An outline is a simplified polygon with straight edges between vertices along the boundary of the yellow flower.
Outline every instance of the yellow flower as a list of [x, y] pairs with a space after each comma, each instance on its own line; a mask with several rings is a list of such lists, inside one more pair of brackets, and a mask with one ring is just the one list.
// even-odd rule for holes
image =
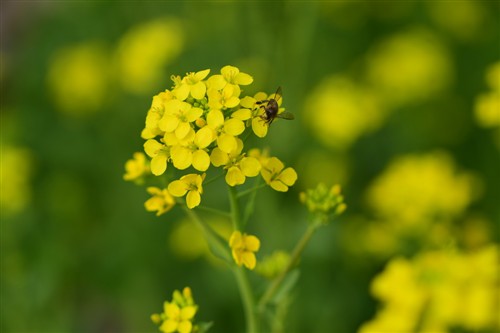
[[161, 324], [159, 328], [161, 332], [168, 333], [178, 332], [181, 333], [190, 333], [196, 329], [196, 325], [194, 328], [192, 322], [198, 308], [193, 299], [190, 287], [184, 287], [182, 294], [177, 290], [174, 291], [171, 302], [164, 302], [164, 309], [163, 313], [150, 315], [152, 320], [155, 324]]
[[227, 65], [221, 69], [221, 75], [213, 75], [208, 79], [208, 83], [211, 88], [218, 90], [230, 88], [234, 89], [237, 93], [234, 95], [239, 96], [240, 92], [239, 85], [248, 85], [253, 82], [253, 78], [249, 75], [245, 73], [239, 71], [237, 67]]
[[191, 94], [192, 97], [196, 99], [202, 99], [205, 95], [206, 89], [206, 85], [202, 80], [206, 78], [210, 71], [210, 69], [206, 69], [198, 72], [193, 72], [187, 73], [180, 84], [174, 89], [174, 93], [177, 98], [182, 101], [184, 100]]
[[151, 171], [154, 175], [158, 176], [163, 174], [167, 167], [167, 161], [170, 156], [170, 148], [161, 143], [153, 139], [148, 139], [144, 145], [144, 149], [147, 155], [152, 158], [151, 163]]
[[236, 90], [232, 87], [228, 87], [220, 92], [215, 89], [209, 89], [207, 93], [208, 99], [208, 105], [211, 109], [215, 109], [219, 110], [225, 108], [231, 108], [235, 107], [240, 103], [240, 99], [235, 94]]
[[133, 181], [139, 179], [150, 172], [150, 168], [148, 163], [144, 154], [140, 152], [133, 153], [133, 159], [128, 160], [125, 164], [125, 168], [126, 172], [123, 177], [125, 181]]
[[169, 303], [167, 302], [164, 307], [164, 311], [166, 319], [160, 327], [160, 330], [165, 333], [179, 332], [180, 333], [190, 333], [193, 327], [191, 321], [196, 313], [196, 307], [192, 306], [188, 306], [181, 308], [175, 303]]
[[162, 189], [155, 187], [148, 187], [147, 192], [153, 196], [144, 203], [145, 207], [147, 211], [157, 211], [156, 215], [159, 216], [167, 212], [172, 209], [175, 204], [175, 200], [172, 196], [167, 189]]
[[208, 127], [203, 127], [196, 132], [187, 142], [176, 144], [171, 148], [171, 158], [175, 167], [181, 170], [185, 169], [192, 165], [197, 171], [206, 171], [210, 164], [210, 158], [205, 148], [213, 141], [213, 131]]
[[177, 197], [181, 197], [187, 194], [186, 199], [187, 208], [191, 209], [199, 205], [201, 201], [201, 195], [203, 192], [202, 183], [205, 177], [205, 174], [201, 175], [195, 174], [189, 174], [184, 176], [183, 176], [178, 180], [171, 182], [168, 186], [168, 190], [173, 196]]
[[225, 178], [226, 182], [231, 186], [239, 185], [244, 183], [247, 177], [254, 177], [258, 175], [261, 168], [259, 161], [253, 157], [246, 157], [245, 154], [241, 154], [243, 144], [240, 139], [236, 139], [237, 143], [237, 148], [233, 152], [228, 154], [219, 148], [218, 147], [214, 148], [211, 154], [210, 159], [213, 165], [217, 167], [222, 166], [227, 170]]
[[261, 262], [260, 260], [256, 268], [256, 272], [261, 275], [268, 279], [272, 279], [278, 276], [288, 265], [290, 261], [290, 254], [285, 251], [275, 251], [270, 255], [266, 256]]
[[236, 136], [240, 135], [245, 129], [244, 121], [236, 118], [230, 118], [225, 120], [223, 113], [219, 110], [211, 110], [207, 115], [207, 126], [213, 130], [215, 134], [217, 140], [217, 144], [220, 149], [226, 153], [230, 153], [237, 148], [237, 143]]
[[239, 231], [234, 231], [230, 237], [229, 244], [232, 250], [232, 254], [233, 258], [238, 266], [245, 265], [248, 269], [253, 270], [256, 265], [256, 261], [255, 252], [259, 251], [260, 245], [260, 240], [255, 236], [251, 235], [243, 234]]
[[160, 129], [167, 133], [174, 132], [177, 138], [182, 139], [187, 135], [192, 128], [190, 123], [193, 122], [203, 114], [203, 110], [199, 108], [195, 107], [188, 103], [176, 99], [172, 99], [164, 104], [165, 112], [158, 124]]
[[166, 90], [153, 97], [152, 105], [151, 106], [147, 113], [145, 127], [140, 136], [144, 139], [151, 139], [159, 135], [163, 135], [164, 133], [159, 127], [159, 122], [163, 116], [164, 112], [165, 103], [168, 101], [173, 99], [173, 94], [168, 90]]
[[268, 185], [270, 185], [273, 189], [277, 191], [284, 192], [288, 191], [289, 186], [293, 185], [297, 179], [297, 174], [293, 168], [289, 167], [284, 170], [284, 165], [277, 157], [273, 157], [268, 160], [266, 164], [262, 166], [261, 173], [262, 176]]

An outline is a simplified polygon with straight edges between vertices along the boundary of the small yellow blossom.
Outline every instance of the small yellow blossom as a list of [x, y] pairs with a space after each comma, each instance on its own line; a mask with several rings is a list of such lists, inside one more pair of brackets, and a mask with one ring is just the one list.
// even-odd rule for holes
[[196, 330], [197, 328], [192, 322], [198, 309], [197, 305], [194, 302], [190, 287], [184, 287], [182, 294], [177, 290], [174, 291], [171, 302], [164, 302], [164, 309], [163, 313], [150, 315], [152, 320], [155, 324], [161, 324], [159, 328], [163, 333], [172, 333], [176, 332], [181, 333], [190, 333]]
[[207, 69], [197, 72], [190, 72], [183, 78], [181, 83], [174, 89], [174, 93], [178, 100], [184, 101], [191, 94], [192, 97], [196, 99], [202, 99], [206, 92], [206, 86], [203, 81], [209, 73], [211, 69]]
[[227, 65], [221, 69], [221, 75], [214, 75], [209, 78], [208, 83], [210, 87], [217, 90], [226, 89], [230, 87], [236, 91], [236, 96], [239, 96], [240, 90], [239, 85], [248, 85], [253, 82], [253, 78], [249, 75], [245, 73], [239, 71], [237, 67]]
[[488, 67], [486, 78], [490, 91], [481, 94], [476, 98], [475, 111], [476, 120], [480, 126], [492, 128], [495, 127], [500, 127], [500, 83], [498, 83], [500, 75], [500, 61]]
[[212, 109], [217, 109], [219, 110], [225, 108], [231, 108], [235, 107], [240, 103], [240, 99], [235, 94], [236, 90], [232, 87], [228, 87], [220, 92], [215, 89], [209, 89], [207, 93], [208, 99], [208, 106]]
[[219, 110], [211, 110], [207, 115], [207, 126], [213, 130], [216, 137], [218, 147], [223, 151], [227, 153], [230, 153], [237, 149], [237, 143], [236, 136], [240, 135], [245, 130], [245, 126], [243, 121], [239, 119], [235, 118], [230, 118], [225, 120], [223, 113]]
[[187, 141], [182, 144], [175, 144], [171, 149], [171, 158], [174, 166], [182, 171], [192, 165], [197, 171], [206, 171], [210, 164], [210, 158], [206, 150], [206, 148], [213, 140], [212, 132], [210, 128], [204, 127], [199, 130]]
[[167, 161], [170, 156], [170, 148], [161, 143], [153, 139], [148, 139], [144, 145], [144, 149], [147, 155], [152, 158], [151, 163], [151, 171], [154, 175], [158, 176], [163, 174], [167, 167]]
[[195, 107], [188, 103], [176, 99], [172, 99], [164, 104], [165, 112], [158, 124], [160, 129], [167, 133], [174, 132], [178, 139], [183, 139], [187, 135], [192, 128], [190, 124], [200, 117], [204, 113], [202, 109]]
[[237, 139], [237, 148], [232, 153], [228, 154], [217, 147], [213, 149], [210, 158], [213, 165], [217, 167], [222, 166], [227, 170], [225, 178], [226, 182], [231, 186], [239, 185], [244, 183], [247, 177], [254, 177], [258, 175], [261, 168], [259, 161], [253, 157], [246, 157], [245, 154], [241, 154], [243, 144], [240, 139]]
[[201, 200], [201, 195], [203, 192], [202, 183], [205, 177], [205, 174], [201, 175], [195, 174], [189, 174], [184, 176], [183, 176], [178, 180], [173, 181], [168, 185], [168, 189], [171, 194], [176, 197], [181, 197], [187, 194], [186, 199], [187, 208], [192, 209], [200, 204]]
[[144, 203], [145, 207], [147, 211], [157, 211], [156, 215], [159, 216], [167, 212], [172, 209], [175, 204], [175, 200], [172, 196], [167, 189], [161, 189], [157, 187], [148, 187], [147, 192], [153, 196]]
[[289, 167], [284, 170], [284, 165], [277, 157], [273, 157], [268, 160], [266, 164], [262, 166], [261, 173], [262, 176], [268, 185], [270, 185], [274, 190], [282, 192], [286, 192], [290, 186], [294, 185], [294, 184], [297, 179], [297, 174], [293, 168]]
[[239, 231], [234, 231], [231, 236], [229, 240], [229, 244], [232, 250], [232, 254], [233, 258], [238, 266], [244, 266], [251, 270], [255, 268], [256, 264], [256, 260], [255, 253], [259, 250], [260, 246], [260, 240], [256, 236], [252, 235], [243, 234]]
[[144, 139], [151, 139], [159, 135], [163, 135], [164, 133], [159, 127], [159, 122], [163, 116], [166, 102], [173, 99], [172, 93], [168, 90], [161, 92], [153, 97], [152, 105], [148, 111], [146, 117], [145, 127], [140, 136]]
[[138, 180], [142, 177], [150, 172], [150, 168], [145, 156], [144, 153], [137, 152], [133, 154], [133, 159], [129, 159], [125, 164], [125, 168], [126, 172], [123, 177], [125, 181], [133, 181]]

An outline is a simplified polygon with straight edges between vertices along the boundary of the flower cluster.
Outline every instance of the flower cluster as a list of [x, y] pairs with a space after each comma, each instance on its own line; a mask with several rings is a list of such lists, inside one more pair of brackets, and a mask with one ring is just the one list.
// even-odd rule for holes
[[499, 275], [500, 267], [498, 261], [499, 247], [492, 244], [471, 252], [443, 250], [423, 252], [411, 260], [399, 257], [390, 261], [384, 271], [373, 280], [371, 287], [372, 294], [384, 303], [373, 320], [366, 323], [360, 328], [359, 333], [384, 332], [446, 332], [458, 330], [477, 331], [495, 331], [499, 329], [498, 315]]
[[150, 317], [154, 323], [160, 325], [159, 328], [161, 332], [168, 333], [178, 332], [181, 333], [190, 333], [196, 330], [196, 326], [193, 326], [192, 322], [198, 308], [193, 299], [191, 290], [189, 287], [185, 287], [182, 292], [182, 293], [177, 290], [173, 292], [172, 302], [165, 301], [163, 313], [159, 314], [154, 314]]
[[[227, 185], [234, 186], [244, 184], [248, 177], [256, 177], [260, 174], [268, 185], [275, 190], [284, 192], [295, 183], [298, 174], [290, 167], [286, 168], [278, 158], [266, 156], [256, 149], [251, 154], [244, 151], [244, 141], [241, 137], [245, 132], [252, 133], [261, 138], [266, 136], [269, 126], [264, 115], [263, 101], [275, 98], [280, 106], [283, 100], [274, 94], [270, 95], [260, 92], [253, 96], [242, 96], [242, 87], [252, 83], [254, 78], [232, 66], [224, 66], [218, 74], [209, 76], [210, 69], [188, 73], [184, 77], [172, 76], [173, 87], [164, 91], [153, 97], [152, 105], [147, 113], [145, 124], [141, 137], [145, 140], [144, 151], [149, 158], [150, 172], [155, 176], [167, 175], [169, 183], [166, 190], [171, 196], [178, 197], [186, 196], [186, 205], [191, 209], [200, 204], [206, 172], [212, 166], [223, 170]], [[133, 180], [141, 176], [146, 171], [140, 155], [134, 155], [133, 163], [128, 161], [126, 179]], [[165, 172], [170, 168], [188, 171], [176, 180], [171, 180], [173, 174]], [[278, 113], [284, 112], [284, 108], [279, 107]], [[151, 209], [163, 212], [169, 209]]]
[[345, 211], [347, 207], [341, 194], [341, 189], [339, 185], [335, 185], [330, 188], [328, 188], [325, 184], [321, 183], [314, 189], [309, 189], [305, 192], [300, 193], [300, 201], [307, 206], [308, 211], [314, 215], [320, 223], [327, 223], [330, 215], [338, 215]]

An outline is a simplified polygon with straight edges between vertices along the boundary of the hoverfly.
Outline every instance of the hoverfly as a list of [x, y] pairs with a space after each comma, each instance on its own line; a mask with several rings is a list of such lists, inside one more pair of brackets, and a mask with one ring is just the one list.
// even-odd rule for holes
[[[294, 116], [291, 112], [286, 112], [278, 113], [279, 107], [278, 101], [282, 98], [282, 92], [281, 87], [278, 87], [276, 92], [273, 97], [266, 100], [257, 101], [256, 103], [259, 107], [264, 109], [264, 114], [261, 115], [261, 117], [269, 127], [275, 118], [279, 118], [289, 120], [294, 120]], [[265, 106], [264, 103], [268, 103]]]

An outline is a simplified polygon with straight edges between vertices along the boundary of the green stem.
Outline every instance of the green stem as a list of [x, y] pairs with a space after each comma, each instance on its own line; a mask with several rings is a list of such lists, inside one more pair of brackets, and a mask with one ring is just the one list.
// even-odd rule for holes
[[204, 234], [208, 244], [212, 251], [216, 256], [220, 257], [228, 262], [231, 262], [231, 256], [226, 243], [221, 239], [210, 226], [200, 219], [197, 213], [183, 205], [182, 207], [186, 213], [198, 226]]
[[308, 228], [302, 237], [296, 245], [291, 255], [290, 261], [283, 271], [274, 279], [264, 294], [261, 298], [258, 304], [258, 309], [261, 314], [263, 312], [266, 305], [272, 298], [278, 290], [281, 284], [288, 273], [294, 268], [306, 246], [309, 241], [314, 233], [318, 226], [317, 224], [310, 224]]
[[241, 223], [240, 222], [240, 210], [238, 198], [238, 194], [235, 188], [231, 186], [228, 185], [229, 198], [230, 202], [231, 209], [231, 213], [233, 225], [234, 230], [240, 230]]
[[255, 313], [255, 302], [245, 269], [246, 268], [240, 267], [235, 267], [233, 270], [238, 286], [242, 299], [246, 321], [246, 333], [257, 333], [257, 323]]

